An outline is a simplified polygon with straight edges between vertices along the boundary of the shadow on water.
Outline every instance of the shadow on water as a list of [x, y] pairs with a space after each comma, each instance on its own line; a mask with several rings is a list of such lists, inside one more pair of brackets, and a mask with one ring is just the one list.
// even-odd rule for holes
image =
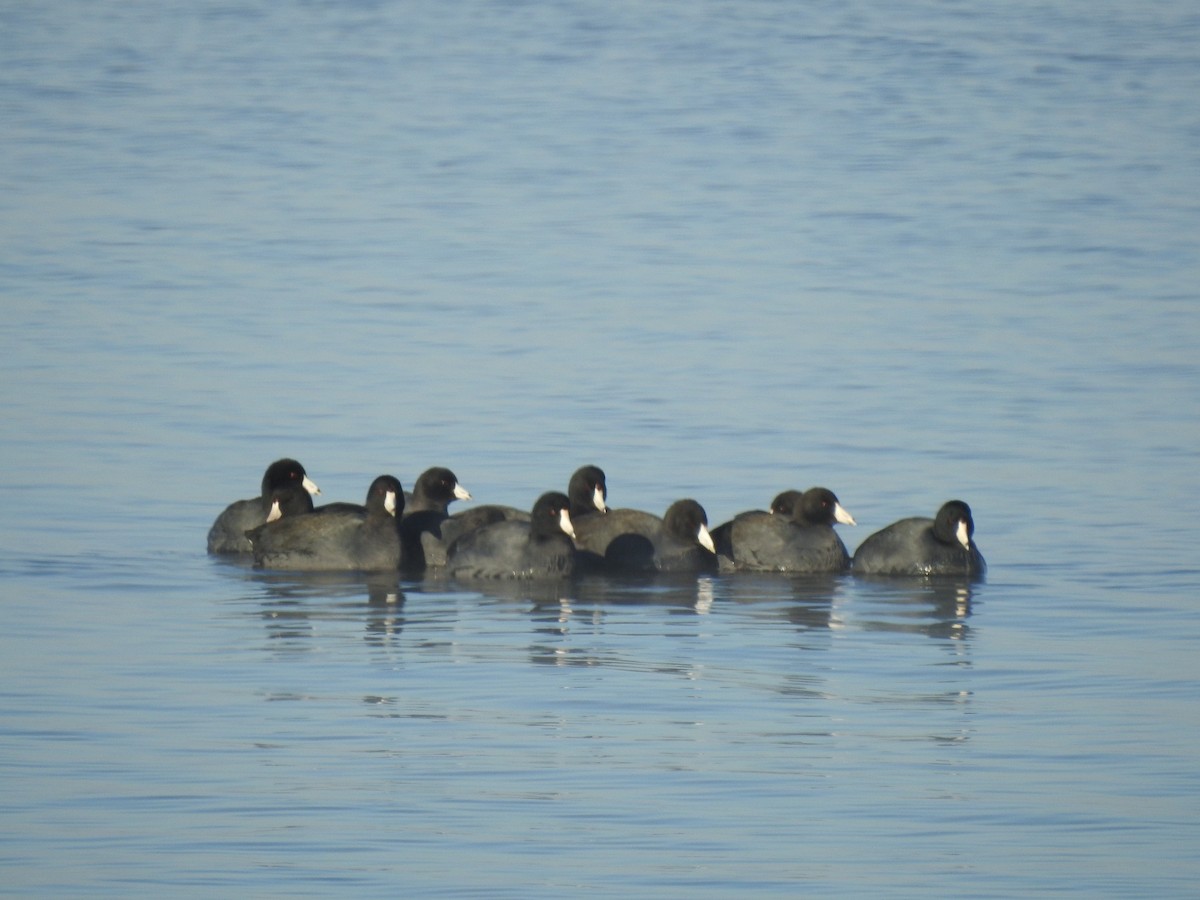
[[[563, 640], [573, 632], [602, 633], [612, 621], [633, 622], [644, 633], [660, 637], [695, 633], [697, 619], [718, 616], [728, 628], [758, 629], [782, 625], [796, 634], [796, 645], [804, 650], [820, 646], [819, 635], [848, 630], [885, 634], [916, 634], [961, 645], [968, 640], [974, 583], [956, 579], [869, 579], [844, 575], [804, 576], [740, 573], [733, 575], [584, 576], [572, 580], [459, 582], [433, 575], [410, 582], [390, 573], [335, 573], [269, 572], [231, 565], [230, 570], [251, 587], [269, 639], [295, 650], [309, 649], [322, 631], [339, 622], [362, 628], [366, 642], [392, 648], [410, 623], [434, 630], [457, 623], [470, 606], [514, 607], [527, 616], [532, 629], [531, 660], [542, 663], [573, 664], [580, 653], [579, 665], [605, 665], [604, 654], [575, 646], [564, 649]], [[619, 647], [609, 647], [610, 662], [618, 665]], [[637, 610], [659, 610], [662, 614], [643, 615]]]
[[269, 639], [300, 646], [306, 645], [315, 637], [318, 626], [324, 623], [364, 621], [367, 641], [384, 644], [399, 638], [405, 624], [404, 609], [406, 598], [398, 574], [384, 573], [351, 573], [267, 572], [250, 568], [235, 569], [260, 598], [259, 613], [266, 626]]
[[923, 634], [931, 638], [954, 641], [967, 641], [970, 637], [969, 617], [977, 582], [958, 578], [888, 579], [857, 578], [853, 607], [839, 608], [839, 613], [844, 613], [846, 622], [861, 630], [870, 632]]
[[525, 581], [484, 580], [461, 582], [427, 579], [421, 584], [424, 592], [468, 591], [489, 599], [529, 603], [535, 608], [567, 604], [576, 609], [633, 606], [660, 607], [674, 614], [708, 615], [722, 604], [757, 604], [766, 607], [778, 604], [827, 604], [846, 591], [844, 576], [802, 576], [743, 574], [734, 575], [655, 574], [651, 575], [588, 575], [569, 580]]
[[[837, 703], [896, 709], [963, 707], [971, 698], [956, 672], [971, 659], [969, 619], [975, 585], [951, 579], [866, 579], [845, 575], [803, 577], [767, 574], [583, 577], [572, 580], [461, 582], [436, 578], [403, 581], [397, 576], [265, 572], [242, 568], [238, 577], [249, 587], [254, 616], [264, 624], [268, 653], [300, 659], [315, 652], [330, 658], [364, 648], [375, 663], [422, 678], [438, 671], [437, 683], [454, 682], [445, 665], [461, 676], [463, 663], [511, 669], [518, 682], [523, 667], [603, 671], [606, 677], [665, 677], [689, 690], [728, 689], [822, 704]], [[934, 646], [933, 665], [948, 666], [932, 690], [923, 665], [897, 664], [895, 653], [880, 652], [879, 646]], [[397, 718], [434, 715], [426, 704], [412, 710], [395, 694], [373, 692], [363, 697], [376, 715]], [[829, 668], [832, 652], [855, 655], [862, 663], [847, 672]], [[965, 732], [943, 726], [936, 734], [919, 733], [936, 741], [961, 741]], [[629, 699], [620, 694], [604, 700], [615, 710]], [[912, 734], [906, 719], [896, 719], [899, 733]]]

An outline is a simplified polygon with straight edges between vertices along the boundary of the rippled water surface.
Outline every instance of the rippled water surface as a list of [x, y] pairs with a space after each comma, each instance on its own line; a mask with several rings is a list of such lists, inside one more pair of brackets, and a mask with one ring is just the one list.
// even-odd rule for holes
[[[1200, 879], [1197, 523], [1200, 18], [1189, 4], [567, 3], [28, 4], [0, 9], [0, 291], [5, 315], [0, 340], [0, 893], [16, 896], [954, 896], [1192, 896]], [[660, 511], [680, 496], [700, 499], [715, 525], [787, 488], [830, 486], [860, 524], [839, 529], [851, 550], [875, 529], [958, 496], [970, 502], [990, 574], [979, 584], [747, 575], [514, 586], [262, 572], [204, 555], [206, 529], [227, 502], [254, 495], [266, 463], [298, 456], [330, 500], [359, 500], [373, 476], [450, 465], [478, 501], [525, 505], [589, 461], [607, 471], [611, 504]]]

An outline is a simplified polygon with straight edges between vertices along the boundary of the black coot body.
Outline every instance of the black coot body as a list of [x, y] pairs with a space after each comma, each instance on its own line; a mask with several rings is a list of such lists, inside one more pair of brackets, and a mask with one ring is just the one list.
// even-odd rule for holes
[[252, 529], [248, 534], [257, 567], [298, 571], [373, 571], [398, 569], [401, 561], [401, 544], [397, 518], [403, 510], [404, 494], [399, 481], [389, 474], [375, 478], [368, 491], [364, 511], [331, 511], [286, 517]]
[[865, 539], [854, 555], [852, 570], [855, 574], [891, 576], [961, 576], [976, 578], [986, 574], [986, 563], [973, 538], [974, 526], [971, 510], [965, 502], [953, 500], [942, 505], [935, 518], [915, 517], [899, 520]]
[[443, 527], [449, 518], [448, 507], [454, 500], [471, 500], [471, 495], [459, 482], [456, 475], [447, 467], [435, 467], [425, 471], [418, 477], [400, 525], [405, 570], [418, 573], [429, 566], [443, 566], [450, 541], [446, 540]]
[[673, 503], [662, 518], [642, 510], [626, 509], [609, 510], [607, 514], [587, 516], [573, 521], [581, 568], [590, 571], [625, 573], [632, 572], [711, 572], [717, 570], [717, 559], [713, 542], [707, 527], [707, 514], [696, 500], [686, 499]]
[[[711, 534], [718, 557], [724, 557], [728, 560], [732, 560], [731, 534], [734, 521], [750, 516], [762, 515], [763, 510], [748, 510], [737, 514], [734, 518], [711, 530]], [[803, 492], [791, 489], [780, 493], [773, 499], [768, 511], [772, 514], [790, 518], [795, 507], [803, 498]]]
[[[441, 524], [439, 546], [425, 542], [425, 563], [430, 568], [444, 566], [446, 562], [446, 549], [458, 539], [474, 530], [504, 521], [530, 522], [530, 511], [499, 504], [483, 504], [454, 514]], [[608, 510], [606, 502], [607, 493], [605, 473], [597, 466], [585, 465], [575, 471], [569, 481], [567, 495], [570, 501], [570, 516], [573, 522], [593, 513], [604, 514]]]
[[573, 574], [575, 562], [574, 532], [571, 524], [569, 498], [562, 493], [550, 492], [539, 497], [530, 514], [529, 521], [502, 520], [470, 532], [457, 539], [449, 548], [446, 569], [452, 576], [465, 579], [530, 579], [567, 577]]
[[271, 502], [270, 496], [272, 491], [293, 483], [302, 485], [312, 494], [320, 494], [320, 489], [308, 478], [304, 467], [295, 459], [285, 458], [274, 462], [264, 471], [259, 497], [236, 501], [228, 506], [216, 519], [208, 532], [207, 541], [207, 551], [211, 554], [227, 554], [250, 553], [251, 549], [245, 532], [266, 522]]
[[836, 496], [826, 488], [819, 487], [808, 490], [794, 503], [790, 517], [772, 512], [750, 512], [739, 515], [721, 528], [722, 543], [718, 545], [718, 550], [735, 570], [783, 572], [798, 574], [841, 573], [849, 567], [850, 557], [843, 543], [832, 526], [836, 523], [855, 524], [853, 517], [841, 506]]

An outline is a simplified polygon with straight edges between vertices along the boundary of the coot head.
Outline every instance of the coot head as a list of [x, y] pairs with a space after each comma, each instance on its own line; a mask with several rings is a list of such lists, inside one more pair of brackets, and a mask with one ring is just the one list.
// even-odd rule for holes
[[596, 465], [586, 465], [574, 471], [568, 486], [568, 490], [571, 514], [576, 516], [595, 512], [606, 513], [608, 509], [606, 501], [607, 493], [605, 473]]
[[823, 524], [828, 525], [841, 524], [856, 525], [855, 519], [841, 505], [836, 495], [829, 489], [822, 487], [814, 487], [805, 491], [792, 511], [792, 520], [798, 524], [809, 525]]
[[716, 553], [714, 542], [708, 528], [707, 513], [698, 501], [691, 499], [675, 501], [664, 513], [664, 527], [668, 533], [682, 540], [698, 544], [711, 552]]
[[320, 494], [320, 489], [308, 476], [302, 464], [292, 458], [282, 458], [269, 465], [264, 473], [261, 488], [261, 496], [265, 498], [274, 489], [293, 483], [303, 486], [305, 490], [314, 495]]
[[397, 518], [403, 513], [405, 506], [404, 491], [398, 479], [390, 475], [381, 475], [374, 480], [368, 489], [365, 506], [368, 515], [386, 514]]
[[952, 544], [956, 543], [970, 551], [974, 528], [973, 518], [968, 504], [959, 500], [951, 500], [942, 505], [934, 519], [933, 534], [941, 543]]
[[558, 492], [546, 492], [538, 498], [531, 511], [531, 530], [534, 537], [538, 537], [563, 533], [574, 539], [575, 533], [571, 520], [571, 500], [565, 495]]
[[433, 467], [422, 473], [414, 484], [413, 501], [409, 512], [427, 509], [435, 509], [445, 513], [449, 504], [455, 500], [471, 500], [471, 494], [461, 485], [453, 472], [446, 467]]

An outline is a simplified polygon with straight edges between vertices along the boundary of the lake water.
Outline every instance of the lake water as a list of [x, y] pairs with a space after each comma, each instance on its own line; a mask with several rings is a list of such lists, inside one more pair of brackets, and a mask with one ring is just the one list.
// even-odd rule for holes
[[[7, 4], [0, 12], [0, 373], [0, 894], [18, 896], [738, 897], [745, 896], [1194, 896], [1200, 879], [1200, 585], [1197, 448], [1200, 431], [1200, 14], [1185, 2], [456, 3], [315, 2]], [[971, 504], [990, 575], [976, 586], [736, 575], [667, 582], [585, 580], [561, 589], [273, 575], [205, 556], [205, 531], [228, 501], [254, 495], [266, 463], [295, 455], [332, 500], [359, 500], [373, 476], [449, 465], [479, 501], [526, 505], [586, 462], [607, 470], [610, 503], [659, 511], [684, 495], [700, 499], [715, 525], [789, 487], [831, 486], [860, 524], [839, 529], [851, 550], [875, 529], [958, 496]]]

